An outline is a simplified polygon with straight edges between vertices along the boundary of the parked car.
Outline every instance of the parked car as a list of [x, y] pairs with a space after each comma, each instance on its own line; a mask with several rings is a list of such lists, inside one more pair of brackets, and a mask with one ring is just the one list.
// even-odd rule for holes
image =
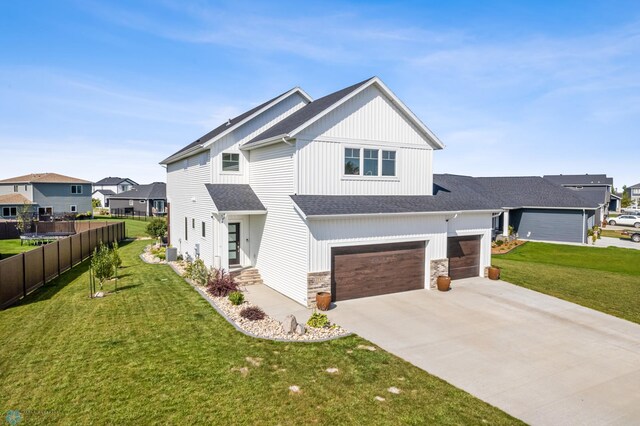
[[640, 231], [628, 231], [626, 230], [621, 232], [623, 233], [621, 234], [629, 236], [632, 241], [638, 243], [640, 243]]
[[633, 226], [640, 229], [640, 215], [633, 215], [625, 214], [608, 220], [609, 225], [624, 225]]

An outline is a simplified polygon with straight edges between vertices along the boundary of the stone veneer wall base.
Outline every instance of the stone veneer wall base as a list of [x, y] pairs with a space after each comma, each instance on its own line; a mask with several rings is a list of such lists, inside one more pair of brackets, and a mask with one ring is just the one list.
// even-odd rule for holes
[[430, 265], [430, 288], [433, 289], [437, 288], [437, 280], [438, 276], [444, 276], [448, 275], [449, 267], [449, 261], [446, 257], [445, 259], [441, 259], [431, 260]]
[[329, 271], [322, 272], [308, 273], [307, 284], [308, 284], [307, 297], [307, 307], [312, 308], [316, 307], [316, 293], [321, 292], [331, 292], [331, 272]]

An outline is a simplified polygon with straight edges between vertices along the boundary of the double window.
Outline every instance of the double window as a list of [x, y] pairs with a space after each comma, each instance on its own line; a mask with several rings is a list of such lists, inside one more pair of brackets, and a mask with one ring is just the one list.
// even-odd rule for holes
[[384, 150], [373, 148], [345, 148], [344, 155], [344, 175], [355, 176], [385, 176], [392, 177], [396, 176], [396, 151]]
[[222, 171], [227, 172], [239, 172], [239, 153], [222, 153]]
[[82, 194], [82, 186], [80, 185], [71, 185], [71, 193], [74, 194]]
[[5, 217], [13, 217], [17, 216], [17, 207], [3, 207], [3, 211], [2, 215]]

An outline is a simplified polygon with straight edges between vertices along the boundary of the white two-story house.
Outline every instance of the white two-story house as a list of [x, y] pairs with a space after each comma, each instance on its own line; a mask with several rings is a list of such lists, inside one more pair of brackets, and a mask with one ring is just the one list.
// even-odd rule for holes
[[448, 175], [433, 176], [433, 152], [443, 148], [443, 144], [378, 78], [374, 77], [316, 100], [299, 88], [292, 89], [223, 124], [161, 162], [167, 167], [167, 190], [170, 242], [184, 256], [203, 259], [207, 265], [226, 269], [257, 268], [265, 284], [304, 305], [312, 306], [317, 291], [330, 291], [335, 301], [402, 291], [435, 287], [436, 276], [449, 274], [454, 278], [483, 276], [490, 263], [490, 242], [493, 216], [501, 210], [493, 203], [475, 192], [473, 178]]

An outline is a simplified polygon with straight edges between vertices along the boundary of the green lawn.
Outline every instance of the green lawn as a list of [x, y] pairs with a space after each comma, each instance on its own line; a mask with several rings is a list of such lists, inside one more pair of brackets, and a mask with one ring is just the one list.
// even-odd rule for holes
[[126, 233], [127, 237], [133, 238], [140, 237], [146, 237], [150, 236], [146, 233], [146, 228], [150, 220], [146, 221], [142, 220], [130, 219], [123, 219], [113, 218], [109, 216], [95, 216], [93, 221], [113, 221], [117, 222], [124, 221], [125, 223]]
[[[360, 344], [371, 345], [357, 335], [322, 343], [283, 343], [250, 338], [237, 331], [213, 310], [209, 304], [167, 266], [143, 264], [138, 257], [147, 241], [137, 241], [120, 246], [124, 263], [118, 293], [101, 299], [89, 300], [87, 265], [75, 268], [19, 305], [0, 312], [0, 411], [21, 410], [27, 424], [284, 424], [520, 424], [517, 420], [464, 392], [382, 350], [372, 352], [355, 348]], [[251, 365], [245, 357], [262, 358], [260, 367]], [[290, 385], [301, 386], [301, 394], [290, 394]], [[386, 391], [392, 385], [403, 391], [397, 396]], [[332, 375], [325, 372], [328, 367], [338, 367], [339, 374]], [[248, 367], [250, 372], [244, 377], [235, 368]], [[387, 399], [383, 403], [373, 399], [378, 395]]]
[[14, 239], [0, 240], [0, 259], [4, 259], [11, 256], [27, 251], [31, 250], [39, 246], [33, 245], [20, 245], [21, 240], [19, 239]]
[[607, 313], [633, 322], [640, 323], [640, 267], [640, 251], [632, 249], [587, 247], [530, 242], [505, 255], [494, 255], [492, 264], [502, 268], [501, 276], [505, 281]]

